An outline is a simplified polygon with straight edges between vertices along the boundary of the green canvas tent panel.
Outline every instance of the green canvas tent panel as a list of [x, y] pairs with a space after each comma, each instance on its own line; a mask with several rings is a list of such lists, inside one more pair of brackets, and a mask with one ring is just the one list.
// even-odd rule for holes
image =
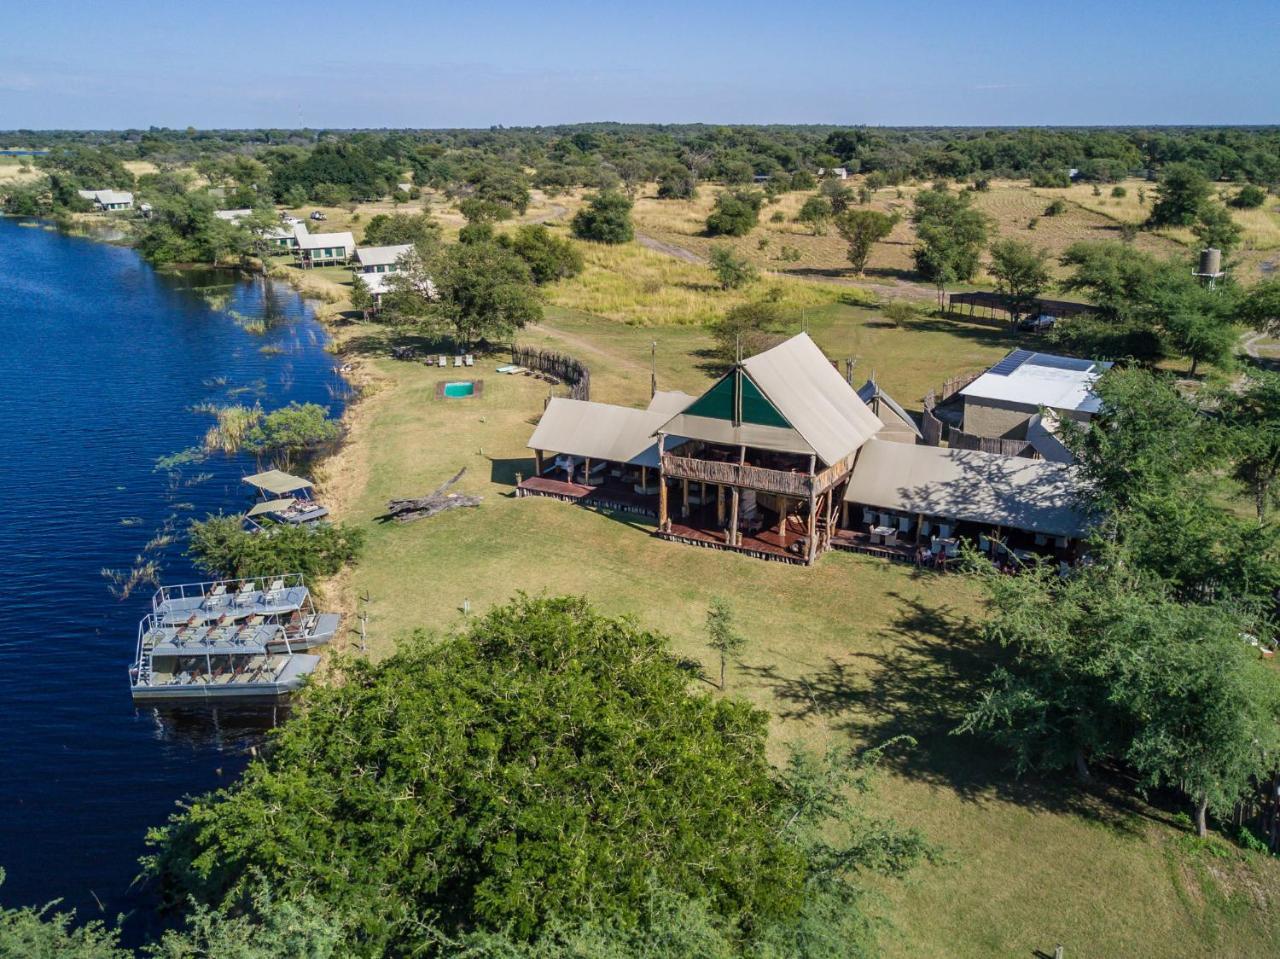
[[734, 378], [740, 378], [742, 385], [742, 422], [788, 429], [793, 426], [761, 392], [752, 381], [738, 369], [724, 377], [684, 411], [685, 415], [698, 416], [729, 421], [734, 420]]

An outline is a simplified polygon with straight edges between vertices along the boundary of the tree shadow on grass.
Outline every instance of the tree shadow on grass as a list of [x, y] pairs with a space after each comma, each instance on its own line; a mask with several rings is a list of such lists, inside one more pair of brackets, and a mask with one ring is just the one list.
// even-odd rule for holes
[[1104, 774], [1087, 789], [1078, 785], [1070, 773], [1016, 777], [1010, 766], [1008, 753], [980, 737], [953, 733], [1003, 653], [984, 639], [980, 626], [942, 602], [931, 605], [893, 593], [901, 605], [897, 617], [880, 632], [890, 642], [884, 650], [856, 652], [841, 659], [830, 658], [823, 666], [803, 675], [782, 675], [775, 666], [742, 667], [772, 689], [784, 719], [821, 721], [869, 746], [897, 736], [910, 736], [919, 744], [913, 749], [895, 751], [883, 759], [890, 769], [906, 778], [949, 790], [968, 803], [1003, 801], [1034, 810], [1077, 814], [1123, 833], [1136, 832], [1139, 818], [1172, 822], [1133, 797], [1131, 785], [1115, 774]]

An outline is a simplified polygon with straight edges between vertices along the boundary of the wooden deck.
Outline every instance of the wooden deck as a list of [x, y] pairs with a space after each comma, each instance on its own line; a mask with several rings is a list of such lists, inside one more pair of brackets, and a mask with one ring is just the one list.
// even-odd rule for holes
[[637, 494], [631, 486], [611, 479], [598, 486], [572, 483], [543, 476], [536, 476], [525, 480], [516, 487], [517, 497], [535, 496], [552, 498], [574, 503], [592, 509], [627, 512], [646, 517], [657, 518], [657, 494]]
[[725, 543], [725, 531], [716, 527], [713, 508], [694, 509], [686, 520], [672, 518], [669, 530], [655, 533], [660, 538], [706, 548], [738, 552], [757, 558], [806, 566], [805, 551], [805, 529], [803, 524], [792, 520], [784, 538], [775, 526], [750, 533], [743, 530], [738, 546]]
[[847, 529], [838, 529], [833, 532], [830, 544], [836, 548], [853, 552], [857, 552], [888, 559], [896, 562], [915, 563], [915, 544], [911, 542], [888, 546], [871, 542], [869, 534]]

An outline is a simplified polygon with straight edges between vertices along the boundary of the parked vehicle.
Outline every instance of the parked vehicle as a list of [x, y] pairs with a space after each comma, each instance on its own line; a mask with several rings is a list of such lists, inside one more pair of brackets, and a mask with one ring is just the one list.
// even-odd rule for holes
[[314, 221], [322, 221], [327, 219], [327, 215], [323, 211], [315, 210], [310, 215], [310, 219]]

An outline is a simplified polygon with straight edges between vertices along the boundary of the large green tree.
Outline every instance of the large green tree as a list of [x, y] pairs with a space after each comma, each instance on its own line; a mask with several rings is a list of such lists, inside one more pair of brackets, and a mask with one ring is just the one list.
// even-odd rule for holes
[[1007, 296], [1011, 307], [1011, 319], [1015, 325], [1021, 317], [1033, 310], [1040, 295], [1051, 281], [1048, 263], [1048, 250], [1038, 249], [1028, 242], [1007, 238], [998, 240], [992, 244], [990, 249], [991, 261], [989, 271], [996, 281], [997, 291]]
[[977, 272], [990, 230], [990, 221], [984, 214], [972, 207], [972, 193], [966, 192], [951, 193], [942, 183], [921, 191], [916, 195], [912, 215], [918, 241], [913, 253], [917, 270], [941, 289], [946, 283], [971, 279]]
[[582, 253], [570, 240], [553, 234], [547, 226], [540, 224], [522, 226], [512, 234], [500, 236], [498, 242], [512, 251], [527, 264], [534, 282], [541, 285], [575, 276], [582, 271], [584, 264]]
[[338, 681], [307, 690], [304, 707], [235, 786], [193, 801], [151, 839], [156, 853], [149, 866], [173, 896], [252, 915], [260, 881], [281, 901], [303, 901], [348, 918], [344, 955], [437, 954], [435, 946], [480, 935], [522, 944], [590, 926], [609, 939], [641, 938], [677, 914], [701, 917], [706, 930], [733, 957], [770, 942], [792, 942], [785, 955], [812, 933], [818, 956], [867, 955], [870, 944], [855, 877], [865, 869], [898, 874], [927, 851], [919, 836], [867, 818], [849, 799], [849, 790], [866, 789], [866, 765], [844, 752], [823, 763], [800, 753], [780, 772], [766, 758], [767, 716], [740, 701], [690, 692], [688, 675], [656, 633], [596, 614], [582, 599], [519, 599], [443, 640], [418, 636], [384, 662], [340, 662]]
[[835, 227], [847, 245], [847, 256], [855, 274], [861, 276], [865, 271], [866, 265], [875, 244], [889, 236], [898, 221], [897, 216], [868, 209], [855, 210], [851, 209], [834, 216]]
[[1161, 170], [1156, 186], [1156, 200], [1147, 224], [1154, 227], [1171, 226], [1193, 226], [1198, 219], [1205, 204], [1209, 202], [1211, 187], [1207, 176], [1201, 167], [1191, 162], [1170, 163]]
[[1235, 478], [1245, 487], [1253, 501], [1259, 523], [1266, 522], [1269, 508], [1277, 493], [1277, 481], [1280, 477], [1280, 373], [1261, 369], [1250, 372], [1240, 383], [1222, 392], [1220, 411], [1230, 436], [1232, 465]]
[[713, 208], [706, 221], [706, 227], [709, 234], [740, 237], [747, 235], [757, 225], [760, 210], [763, 206], [764, 196], [759, 191], [740, 189], [720, 193], [716, 198]]

